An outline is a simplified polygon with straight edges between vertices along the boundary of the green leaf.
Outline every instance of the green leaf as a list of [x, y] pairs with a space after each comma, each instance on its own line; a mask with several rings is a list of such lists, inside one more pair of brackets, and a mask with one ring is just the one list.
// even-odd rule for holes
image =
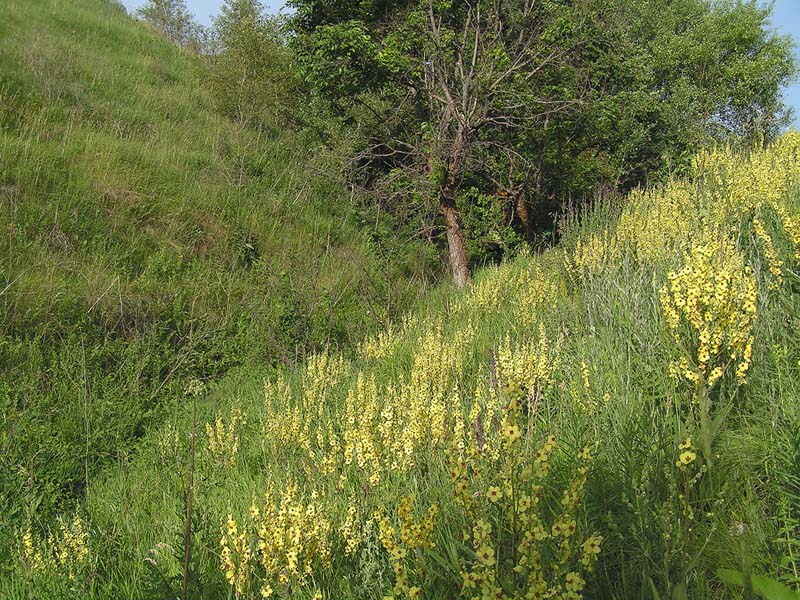
[[660, 595], [652, 579], [653, 578], [648, 578], [649, 582], [653, 596], [654, 600], [662, 600]]
[[[780, 583], [767, 577], [753, 575], [751, 578], [752, 587], [755, 593], [766, 600], [800, 600], [800, 592], [794, 591]], [[724, 583], [740, 587], [745, 587], [745, 578], [741, 572], [727, 569], [718, 569], [717, 575]]]

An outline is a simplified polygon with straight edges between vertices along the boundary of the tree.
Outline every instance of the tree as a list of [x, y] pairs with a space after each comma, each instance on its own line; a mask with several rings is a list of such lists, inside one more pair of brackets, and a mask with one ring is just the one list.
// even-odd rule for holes
[[458, 286], [469, 280], [468, 251], [462, 216], [486, 230], [512, 227], [530, 237], [543, 207], [558, 207], [574, 196], [588, 195], [598, 185], [623, 190], [688, 164], [698, 145], [775, 135], [782, 123], [780, 88], [795, 72], [790, 43], [768, 31], [768, 12], [753, 1], [657, 0], [465, 0], [294, 0], [293, 41], [308, 82], [361, 140], [352, 164], [366, 187], [424, 198], [436, 204], [446, 231], [450, 266]]
[[430, 129], [421, 150], [427, 157], [428, 175], [435, 185], [438, 204], [446, 224], [450, 263], [456, 284], [461, 288], [470, 278], [456, 195], [467, 174], [483, 173], [489, 179], [500, 167], [507, 172], [507, 179], [512, 182], [520, 165], [529, 161], [516, 150], [525, 131], [536, 126], [549, 115], [565, 110], [580, 99], [580, 88], [573, 80], [573, 62], [583, 38], [575, 32], [583, 27], [570, 8], [528, 0], [519, 4], [516, 10], [503, 10], [501, 3], [476, 0], [465, 4], [456, 19], [428, 3], [425, 34], [427, 39], [423, 73], [423, 88]]
[[[450, 267], [459, 288], [471, 279], [457, 195], [467, 178], [490, 177], [503, 158], [510, 180], [525, 158], [515, 148], [525, 131], [543, 119], [577, 102], [573, 63], [580, 40], [581, 19], [570, 6], [526, 0], [506, 9], [500, 2], [475, 0], [461, 3], [423, 1], [406, 8], [382, 38], [379, 49], [371, 40], [368, 26], [351, 21], [331, 26], [320, 26], [311, 32], [307, 53], [310, 77], [318, 89], [334, 98], [378, 88], [380, 95], [393, 97], [395, 114], [402, 116], [393, 135], [383, 137], [361, 155], [368, 161], [390, 158], [414, 176], [418, 189], [423, 189], [436, 204], [445, 224]], [[375, 99], [364, 96], [359, 101], [376, 113]], [[332, 65], [343, 57], [350, 65], [331, 71]], [[301, 13], [300, 19], [315, 16]]]
[[136, 14], [159, 29], [174, 43], [181, 46], [188, 46], [197, 42], [200, 27], [194, 22], [194, 17], [188, 10], [184, 0], [149, 0], [146, 5], [138, 9]]
[[284, 42], [279, 21], [265, 15], [263, 5], [257, 0], [226, 0], [214, 24], [214, 35], [218, 50], [211, 60], [210, 81], [217, 104], [221, 111], [241, 123], [256, 127], [286, 123], [289, 119], [298, 81], [291, 68], [291, 56]]

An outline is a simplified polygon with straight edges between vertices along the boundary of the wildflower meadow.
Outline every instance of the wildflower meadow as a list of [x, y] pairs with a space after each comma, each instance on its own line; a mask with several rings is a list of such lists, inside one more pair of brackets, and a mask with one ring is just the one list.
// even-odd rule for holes
[[[800, 420], [799, 273], [800, 255], [800, 133], [789, 133], [765, 149], [743, 153], [722, 148], [696, 156], [691, 176], [632, 192], [621, 206], [596, 205], [563, 221], [562, 243], [538, 255], [526, 254], [480, 272], [468, 290], [438, 289], [419, 307], [348, 354], [322, 351], [294, 370], [236, 372], [207, 389], [195, 389], [180, 409], [120, 468], [97, 480], [85, 503], [43, 537], [21, 530], [17, 539], [15, 590], [55, 589], [75, 597], [103, 597], [112, 588], [139, 599], [176, 589], [187, 571], [195, 598], [440, 598], [743, 598], [728, 572], [786, 590], [800, 585]], [[186, 515], [187, 480], [192, 474], [193, 510]]]

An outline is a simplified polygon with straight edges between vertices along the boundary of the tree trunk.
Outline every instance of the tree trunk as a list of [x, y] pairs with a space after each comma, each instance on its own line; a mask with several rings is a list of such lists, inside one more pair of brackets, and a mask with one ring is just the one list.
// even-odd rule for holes
[[463, 231], [453, 195], [444, 187], [439, 194], [439, 202], [441, 211], [447, 227], [447, 236], [449, 251], [449, 259], [455, 282], [458, 288], [463, 288], [466, 284], [471, 282], [471, 277], [468, 265]]
[[515, 199], [516, 211], [524, 230], [527, 241], [533, 240], [533, 236], [535, 229], [534, 222], [529, 210], [527, 199], [527, 195], [522, 187], [515, 191]]

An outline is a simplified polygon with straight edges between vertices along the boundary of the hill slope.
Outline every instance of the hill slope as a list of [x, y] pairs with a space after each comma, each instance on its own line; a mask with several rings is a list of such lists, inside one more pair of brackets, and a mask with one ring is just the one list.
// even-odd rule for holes
[[800, 453], [800, 348], [797, 343], [800, 248], [800, 135], [792, 132], [766, 150], [744, 156], [718, 151], [697, 156], [692, 180], [632, 194], [620, 210], [599, 206], [566, 228], [561, 247], [480, 272], [472, 288], [458, 296], [444, 289], [388, 332], [365, 342], [352, 360], [332, 352], [315, 355], [304, 367], [267, 378], [243, 372], [206, 391], [196, 388], [198, 431], [194, 470], [190, 467], [191, 402], [145, 439], [136, 459], [98, 480], [84, 505], [49, 542], [35, 532], [20, 532], [15, 576], [8, 589], [72, 586], [85, 596], [153, 598], [180, 594], [184, 563], [185, 502], [190, 472], [194, 479], [188, 583], [191, 597], [394, 598], [723, 598], [733, 593], [718, 579], [717, 568], [749, 569], [797, 587]]
[[272, 366], [293, 361], [312, 349], [346, 346], [385, 321], [416, 288], [414, 267], [399, 272], [357, 228], [348, 192], [329, 174], [337, 169], [321, 149], [288, 131], [248, 131], [217, 115], [204, 88], [202, 59], [175, 47], [107, 0], [9, 0], [0, 4], [0, 408], [0, 513], [0, 538], [11, 536], [12, 528], [58, 510], [92, 484], [93, 473], [105, 463], [125, 457], [149, 423], [159, 423], [190, 378], [211, 379], [239, 365]]

